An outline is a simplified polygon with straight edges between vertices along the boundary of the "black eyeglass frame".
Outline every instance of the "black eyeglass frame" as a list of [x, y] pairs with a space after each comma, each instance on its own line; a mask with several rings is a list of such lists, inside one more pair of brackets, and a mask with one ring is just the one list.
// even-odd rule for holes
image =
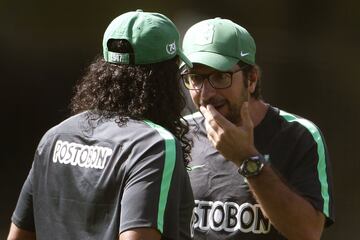
[[[220, 73], [218, 72], [220, 71], [215, 71], [208, 74], [198, 74], [194, 73], [184, 72], [180, 74], [182, 81], [186, 89], [187, 88], [189, 90], [201, 90], [204, 84], [205, 79], [207, 79], [212, 87], [215, 89], [225, 89], [231, 87], [232, 83], [233, 74], [234, 74], [243, 70], [247, 66], [244, 66], [233, 72], [220, 72], [221, 73], [225, 73], [230, 74], [230, 80], [229, 84], [224, 87], [215, 87], [213, 82], [210, 80], [210, 76], [216, 73]], [[187, 79], [185, 79], [185, 76], [191, 75], [189, 74], [194, 75], [201, 76], [202, 80], [201, 86], [198, 88], [189, 88], [186, 84]]]

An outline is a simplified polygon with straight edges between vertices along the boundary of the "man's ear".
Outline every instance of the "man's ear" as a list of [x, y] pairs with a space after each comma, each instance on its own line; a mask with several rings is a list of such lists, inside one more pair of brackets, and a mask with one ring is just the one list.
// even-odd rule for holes
[[248, 92], [251, 94], [255, 91], [258, 79], [258, 73], [254, 67], [251, 71], [247, 80], [248, 82]]

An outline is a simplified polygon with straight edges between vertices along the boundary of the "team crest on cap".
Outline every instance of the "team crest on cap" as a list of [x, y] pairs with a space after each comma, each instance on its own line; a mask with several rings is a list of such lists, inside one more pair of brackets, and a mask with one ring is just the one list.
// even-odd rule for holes
[[208, 23], [206, 24], [202, 24], [197, 31], [195, 39], [195, 43], [199, 45], [204, 45], [211, 44], [213, 41], [214, 31], [215, 26], [212, 24]]
[[175, 40], [174, 42], [166, 45], [166, 50], [168, 54], [173, 55], [175, 52], [176, 54], [176, 45]]

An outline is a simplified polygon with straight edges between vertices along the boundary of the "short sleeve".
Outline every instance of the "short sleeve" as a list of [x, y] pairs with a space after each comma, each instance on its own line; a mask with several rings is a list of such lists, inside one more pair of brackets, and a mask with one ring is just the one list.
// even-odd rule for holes
[[184, 167], [181, 155], [181, 149], [177, 147], [178, 143], [172, 136], [152, 143], [147, 142], [147, 146], [140, 144], [134, 147], [128, 161], [126, 179], [121, 200], [120, 233], [130, 229], [144, 227], [151, 227], [156, 229], [162, 234], [163, 238], [178, 239], [179, 231], [179, 214], [181, 195], [180, 186], [177, 185], [183, 177], [184, 171], [181, 171]]
[[293, 168], [289, 177], [291, 184], [296, 190], [300, 194], [308, 200], [314, 207], [325, 215], [326, 219], [326, 226], [331, 225], [334, 221], [333, 185], [332, 180], [332, 171], [328, 153], [324, 139], [320, 131], [316, 128], [313, 132], [306, 132], [297, 145], [299, 149], [296, 156], [293, 157], [294, 163], [292, 164]]
[[33, 208], [33, 192], [32, 185], [33, 171], [33, 167], [32, 167], [24, 184], [21, 191], [15, 210], [11, 218], [12, 222], [18, 227], [25, 230], [31, 231], [35, 231], [34, 219]]

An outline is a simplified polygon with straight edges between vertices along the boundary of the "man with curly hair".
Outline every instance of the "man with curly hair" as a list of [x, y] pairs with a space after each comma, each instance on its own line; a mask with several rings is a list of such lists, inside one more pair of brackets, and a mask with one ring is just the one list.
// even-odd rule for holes
[[194, 201], [188, 176], [186, 170], [191, 145], [185, 135], [188, 131], [188, 126], [181, 120], [181, 111], [185, 104], [178, 79], [180, 58], [191, 68], [191, 63], [183, 54], [179, 45], [179, 34], [174, 24], [162, 14], [145, 12], [139, 10], [120, 15], [112, 21], [105, 32], [103, 40], [103, 56], [97, 58], [89, 67], [87, 72], [78, 84], [71, 105], [74, 115], [48, 131], [39, 143], [31, 170], [23, 187], [14, 213], [8, 239], [124, 239], [128, 240], [145, 239], [190, 239], [190, 224]]

